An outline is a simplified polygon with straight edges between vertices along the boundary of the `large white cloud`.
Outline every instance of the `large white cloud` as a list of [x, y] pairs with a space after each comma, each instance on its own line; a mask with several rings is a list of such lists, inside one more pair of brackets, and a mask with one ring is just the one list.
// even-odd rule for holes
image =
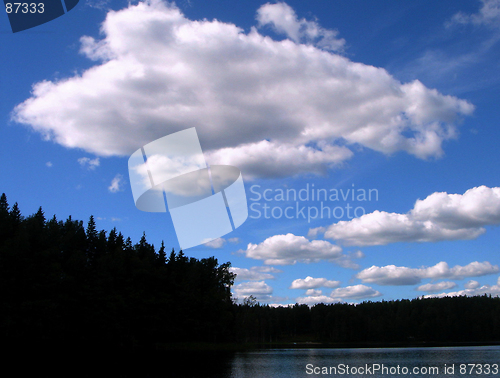
[[446, 262], [440, 262], [432, 267], [412, 268], [389, 265], [381, 267], [375, 266], [365, 269], [356, 274], [356, 278], [360, 279], [364, 282], [369, 283], [375, 283], [381, 285], [412, 285], [420, 283], [422, 279], [428, 278], [435, 279], [462, 279], [466, 277], [474, 277], [492, 274], [499, 272], [499, 267], [488, 262], [479, 262], [475, 261], [465, 266], [456, 265], [451, 269]]
[[[472, 113], [474, 107], [470, 103], [425, 87], [418, 81], [402, 84], [383, 69], [354, 62], [327, 49], [340, 49], [343, 44], [334, 31], [325, 30], [316, 22], [299, 19], [287, 4], [266, 4], [258, 10], [258, 27], [268, 23], [291, 38], [279, 41], [263, 35], [254, 27], [247, 33], [235, 25], [214, 20], [193, 21], [186, 18], [175, 5], [157, 0], [150, 0], [116, 11], [109, 11], [103, 24], [101, 41], [87, 36], [81, 38], [81, 52], [97, 64], [75, 76], [56, 81], [45, 81], [34, 84], [31, 96], [15, 108], [12, 118], [62, 145], [82, 149], [101, 156], [128, 155], [146, 143], [168, 134], [195, 126], [209, 163], [224, 162], [242, 167], [245, 176], [284, 176], [307, 172], [322, 172], [331, 165], [340, 163], [352, 155], [347, 146], [356, 143], [386, 154], [403, 151], [421, 158], [441, 156], [443, 141], [457, 136], [456, 125], [459, 118]], [[295, 158], [283, 160], [282, 154]]]
[[260, 244], [249, 243], [245, 251], [246, 257], [263, 260], [265, 265], [290, 265], [299, 262], [309, 263], [324, 260], [335, 262], [340, 259], [344, 260], [347, 256], [342, 254], [342, 249], [338, 246], [322, 240], [315, 240], [311, 241], [302, 236], [299, 236], [289, 233], [285, 235], [275, 235], [266, 239]]
[[481, 186], [467, 190], [464, 194], [448, 194], [444, 192], [435, 192], [423, 200], [417, 200], [412, 210], [405, 214], [376, 211], [348, 221], [341, 221], [326, 228], [322, 227], [310, 230], [309, 234], [315, 236], [320, 232], [324, 232], [325, 237], [342, 241], [349, 245], [383, 245], [395, 242], [432, 242], [446, 240], [473, 239], [485, 232], [484, 226], [489, 225], [500, 224], [500, 187], [491, 188]]

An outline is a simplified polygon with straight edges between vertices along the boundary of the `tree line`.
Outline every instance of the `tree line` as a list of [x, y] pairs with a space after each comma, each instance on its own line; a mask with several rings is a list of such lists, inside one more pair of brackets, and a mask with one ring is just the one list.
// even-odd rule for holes
[[86, 225], [70, 216], [67, 220], [47, 219], [41, 207], [35, 214], [23, 217], [16, 202], [11, 208], [3, 193], [0, 199], [0, 341], [7, 345], [95, 345], [126, 348], [140, 348], [182, 343], [234, 343], [239, 345], [279, 343], [314, 342], [337, 345], [358, 345], [362, 344], [488, 342], [500, 341], [500, 299], [487, 296], [419, 299], [360, 303], [356, 305], [343, 303], [275, 307], [255, 302], [250, 298], [238, 305], [232, 297], [231, 290], [235, 277], [228, 262], [220, 264], [215, 257], [197, 259], [172, 250], [168, 254], [163, 241], [159, 249], [147, 242], [145, 233], [136, 245], [114, 228], [110, 231], [98, 230], [92, 215]]

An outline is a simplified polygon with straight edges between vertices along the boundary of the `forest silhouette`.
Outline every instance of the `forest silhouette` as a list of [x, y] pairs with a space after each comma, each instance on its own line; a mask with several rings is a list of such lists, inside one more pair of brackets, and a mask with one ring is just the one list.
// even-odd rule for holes
[[197, 259], [172, 250], [168, 254], [163, 243], [158, 250], [146, 240], [145, 233], [136, 245], [114, 228], [110, 231], [98, 230], [92, 215], [85, 228], [82, 221], [69, 219], [62, 221], [55, 216], [47, 220], [41, 207], [35, 214], [23, 217], [16, 202], [11, 208], [4, 193], [0, 198], [0, 332], [2, 345], [50, 347], [95, 346], [133, 350], [152, 348], [190, 348], [196, 345], [214, 349], [217, 345], [248, 346], [282, 345], [355, 346], [488, 344], [500, 342], [500, 298], [485, 295], [372, 302], [368, 301], [356, 305], [344, 303], [307, 305], [301, 304], [285, 307], [275, 307], [259, 303], [251, 297], [238, 304], [230, 294], [236, 275], [230, 271], [230, 262], [220, 264], [215, 257]]

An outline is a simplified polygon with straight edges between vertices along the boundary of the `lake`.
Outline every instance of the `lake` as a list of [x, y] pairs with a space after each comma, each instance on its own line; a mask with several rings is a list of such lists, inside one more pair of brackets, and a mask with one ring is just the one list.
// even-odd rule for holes
[[385, 377], [411, 375], [415, 377], [463, 377], [467, 376], [500, 377], [500, 346], [482, 346], [478, 347], [402, 348], [325, 349], [276, 349], [242, 352], [221, 356], [204, 356], [185, 364], [181, 363], [183, 358], [178, 359], [180, 370], [173, 369], [164, 377], [202, 378], [268, 378], [323, 377], [331, 375], [361, 377], [365, 376], [376, 377]]

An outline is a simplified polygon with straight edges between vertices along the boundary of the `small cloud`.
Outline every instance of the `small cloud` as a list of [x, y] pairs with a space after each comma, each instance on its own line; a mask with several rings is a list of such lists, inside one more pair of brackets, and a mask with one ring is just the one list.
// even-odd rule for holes
[[475, 289], [479, 287], [481, 287], [480, 286], [479, 282], [474, 280], [470, 280], [463, 286], [467, 289]]
[[122, 180], [123, 176], [121, 174], [117, 174], [113, 179], [110, 186], [109, 185], [108, 189], [111, 193], [115, 193], [122, 190], [121, 185], [122, 187]]
[[53, 166], [53, 163], [49, 161], [47, 163], [46, 161], [46, 166], [50, 168], [51, 167]]
[[231, 238], [227, 240], [228, 242], [236, 244], [242, 242], [240, 241], [242, 240], [237, 237], [233, 237], [235, 238]]
[[315, 289], [320, 287], [324, 287], [335, 288], [340, 286], [341, 282], [339, 281], [328, 280], [325, 278], [314, 278], [309, 276], [304, 279], [296, 279], [291, 283], [290, 289]]
[[93, 170], [100, 165], [100, 161], [99, 158], [91, 159], [87, 157], [83, 157], [78, 159], [78, 163], [83, 167], [85, 167], [89, 170]]
[[309, 296], [318, 296], [322, 295], [322, 290], [314, 289], [309, 289], [306, 291], [306, 295]]
[[105, 10], [109, 8], [109, 4], [110, 0], [87, 0], [86, 3], [86, 5], [92, 8], [98, 9], [101, 10]]
[[202, 244], [208, 247], [216, 249], [221, 248], [222, 248], [226, 241], [224, 238], [217, 238]]

